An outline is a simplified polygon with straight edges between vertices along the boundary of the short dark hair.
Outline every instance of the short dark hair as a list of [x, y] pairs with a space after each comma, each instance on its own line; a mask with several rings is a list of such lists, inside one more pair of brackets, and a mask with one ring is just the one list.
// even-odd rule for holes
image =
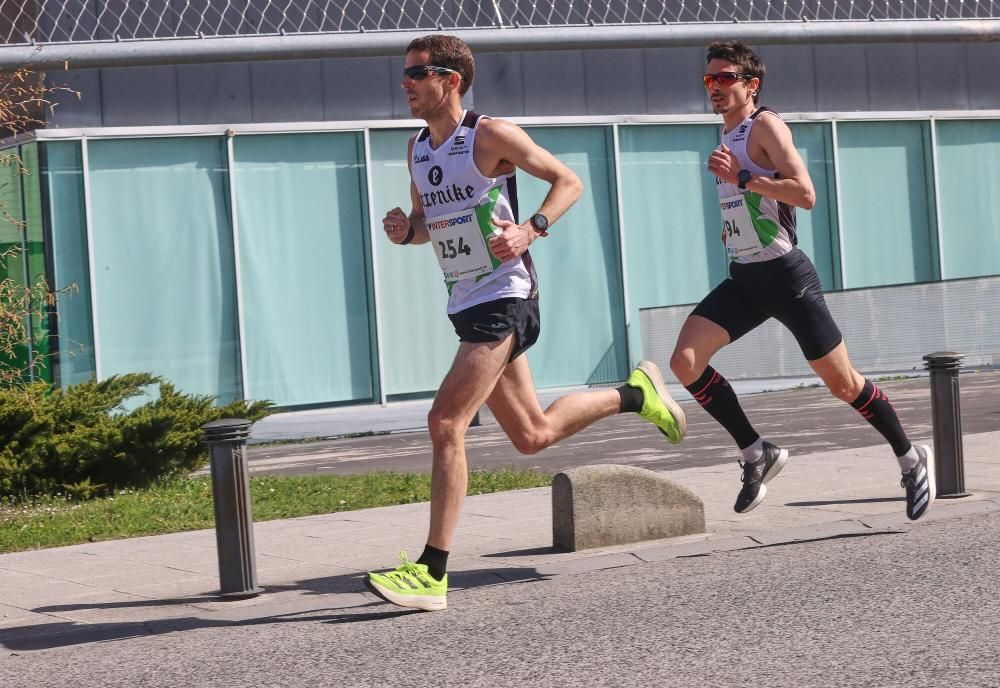
[[459, 90], [460, 95], [464, 96], [473, 83], [475, 70], [472, 52], [468, 45], [460, 39], [452, 36], [436, 34], [422, 37], [412, 40], [406, 49], [407, 53], [414, 51], [425, 51], [429, 53], [432, 65], [456, 70], [461, 76], [462, 83]]
[[743, 73], [751, 77], [758, 78], [760, 84], [754, 96], [754, 105], [758, 104], [766, 71], [765, 65], [759, 56], [751, 49], [740, 41], [715, 41], [707, 48], [707, 63], [715, 59], [721, 59], [741, 67]]

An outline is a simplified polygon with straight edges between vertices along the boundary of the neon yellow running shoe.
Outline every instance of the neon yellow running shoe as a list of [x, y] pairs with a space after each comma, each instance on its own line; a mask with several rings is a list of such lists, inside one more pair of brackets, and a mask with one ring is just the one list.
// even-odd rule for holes
[[446, 594], [447, 590], [447, 574], [438, 582], [429, 574], [427, 565], [408, 561], [407, 554], [404, 550], [400, 555], [401, 565], [393, 570], [382, 572], [369, 572], [365, 579], [366, 586], [374, 594], [387, 601], [400, 606], [428, 611], [443, 610], [447, 608]]
[[643, 391], [644, 400], [640, 416], [653, 423], [671, 443], [678, 444], [686, 434], [686, 417], [684, 411], [671, 397], [658, 367], [652, 361], [642, 360], [630, 375], [626, 383]]

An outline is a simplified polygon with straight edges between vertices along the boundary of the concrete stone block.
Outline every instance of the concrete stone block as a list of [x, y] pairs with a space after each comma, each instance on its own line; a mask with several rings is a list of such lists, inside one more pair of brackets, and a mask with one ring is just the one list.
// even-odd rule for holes
[[556, 550], [574, 551], [705, 532], [704, 504], [694, 493], [661, 474], [639, 467], [616, 465], [590, 465], [567, 470], [555, 475], [552, 488], [553, 524], [553, 545]]

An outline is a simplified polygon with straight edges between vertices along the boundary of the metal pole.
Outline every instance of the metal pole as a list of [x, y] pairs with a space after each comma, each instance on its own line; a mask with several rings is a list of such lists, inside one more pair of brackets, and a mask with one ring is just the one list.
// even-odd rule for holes
[[959, 394], [959, 372], [963, 355], [953, 352], [943, 351], [922, 356], [930, 376], [931, 400], [938, 498], [955, 498], [967, 496], [971, 493], [965, 492], [961, 418]]
[[205, 443], [209, 445], [211, 457], [211, 472], [221, 590], [221, 596], [229, 598], [243, 598], [257, 596], [262, 590], [257, 583], [249, 477], [245, 449], [251, 421], [240, 419], [221, 419], [202, 426]]

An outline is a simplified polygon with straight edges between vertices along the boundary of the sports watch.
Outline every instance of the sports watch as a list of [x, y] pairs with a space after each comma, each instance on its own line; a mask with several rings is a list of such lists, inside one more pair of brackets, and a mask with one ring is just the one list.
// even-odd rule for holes
[[746, 190], [746, 184], [751, 180], [752, 174], [749, 170], [745, 169], [741, 169], [738, 173], [737, 177], [738, 181], [738, 188], [742, 190]]
[[549, 225], [549, 221], [547, 217], [541, 213], [537, 213], [532, 215], [529, 221], [536, 232], [543, 236], [546, 236]]

